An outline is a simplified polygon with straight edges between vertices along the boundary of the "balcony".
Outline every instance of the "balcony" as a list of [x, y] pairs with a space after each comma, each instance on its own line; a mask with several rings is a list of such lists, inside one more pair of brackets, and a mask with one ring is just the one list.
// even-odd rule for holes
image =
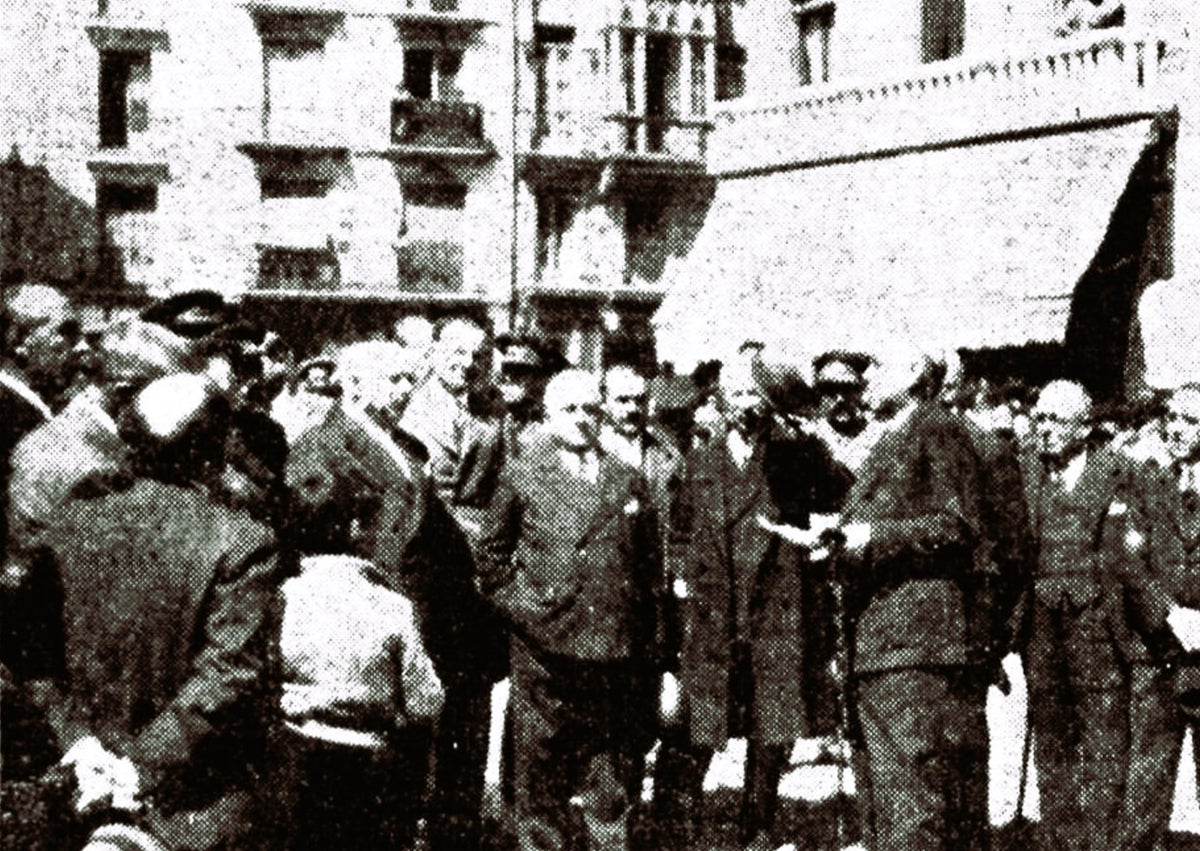
[[258, 244], [258, 286], [260, 290], [316, 292], [337, 291], [340, 287], [341, 276], [337, 258], [332, 249], [306, 248]]
[[383, 155], [396, 160], [419, 159], [443, 159], [477, 162], [489, 159], [496, 152], [484, 136], [482, 110], [477, 104], [408, 98], [393, 101], [391, 109], [390, 134], [390, 147]]
[[557, 111], [525, 116], [531, 125], [532, 148], [522, 157], [525, 177], [535, 183], [571, 182], [582, 176], [591, 176], [609, 167], [618, 184], [628, 182], [638, 185], [645, 180], [657, 181], [704, 174], [708, 137], [713, 125], [705, 119], [652, 117], [619, 113], [602, 114], [579, 111]]
[[1166, 111], [1175, 104], [1169, 86], [1161, 84], [1160, 74], [1169, 75], [1172, 59], [1167, 43], [1157, 37], [1110, 30], [1057, 41], [1016, 54], [993, 58], [965, 57], [924, 65], [902, 77], [864, 81], [838, 81], [808, 88], [804, 97], [787, 103], [749, 105], [718, 113], [709, 154], [710, 171], [717, 176], [843, 161], [937, 147], [1039, 134], [1045, 131], [1115, 121]]

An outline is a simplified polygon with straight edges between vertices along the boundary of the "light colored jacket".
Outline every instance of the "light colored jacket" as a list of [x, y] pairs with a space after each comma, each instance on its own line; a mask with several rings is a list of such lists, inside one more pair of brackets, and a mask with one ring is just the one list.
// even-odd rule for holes
[[346, 745], [366, 747], [386, 747], [388, 733], [411, 724], [432, 721], [440, 711], [445, 693], [422, 642], [414, 609], [408, 598], [385, 587], [373, 563], [347, 555], [309, 556], [301, 560], [301, 574], [283, 584], [284, 612], [280, 644], [284, 675], [282, 707], [286, 723], [302, 735]]

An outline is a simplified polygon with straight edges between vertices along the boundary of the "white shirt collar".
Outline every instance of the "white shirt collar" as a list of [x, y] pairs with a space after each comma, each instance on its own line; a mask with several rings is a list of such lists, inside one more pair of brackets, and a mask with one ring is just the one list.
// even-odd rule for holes
[[1078, 483], [1086, 466], [1088, 457], [1086, 452], [1080, 452], [1068, 462], [1061, 472], [1061, 478], [1064, 486], [1067, 491], [1072, 491]]

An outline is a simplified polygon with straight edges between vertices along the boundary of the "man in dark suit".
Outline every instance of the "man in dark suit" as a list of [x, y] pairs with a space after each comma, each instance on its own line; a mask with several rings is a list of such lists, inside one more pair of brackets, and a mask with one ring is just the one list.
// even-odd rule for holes
[[1145, 497], [1130, 504], [1128, 516], [1113, 518], [1124, 523], [1123, 543], [1131, 562], [1126, 566], [1126, 612], [1131, 614], [1127, 653], [1130, 683], [1129, 734], [1129, 768], [1125, 781], [1124, 802], [1119, 821], [1119, 849], [1157, 849], [1165, 847], [1172, 811], [1175, 780], [1187, 720], [1177, 692], [1178, 681], [1196, 676], [1200, 635], [1200, 441], [1200, 385], [1184, 385], [1173, 392], [1167, 403], [1165, 435], [1161, 453], [1150, 458], [1144, 473]]
[[638, 748], [652, 707], [629, 699], [652, 648], [656, 627], [654, 588], [661, 579], [655, 510], [638, 471], [601, 451], [596, 442], [600, 411], [599, 387], [594, 375], [569, 370], [553, 378], [547, 387], [545, 429], [506, 468], [484, 522], [478, 554], [478, 582], [508, 624], [511, 637], [512, 685], [510, 704], [514, 742], [517, 838], [523, 850], [572, 848], [577, 832], [573, 809], [580, 809], [589, 847], [626, 847], [630, 793], [637, 786]]
[[727, 419], [726, 432], [686, 457], [676, 509], [671, 521], [671, 559], [676, 577], [672, 585], [682, 613], [682, 649], [679, 666], [682, 730], [665, 738], [656, 772], [656, 813], [667, 844], [690, 848], [689, 828], [698, 820], [701, 785], [714, 752], [735, 736], [749, 738], [740, 830], [742, 841], [754, 847], [771, 847], [781, 774], [794, 739], [811, 734], [811, 675], [803, 640], [804, 571], [817, 537], [809, 531], [811, 513], [832, 511], [845, 494], [850, 478], [815, 436], [785, 435], [771, 418], [761, 374], [751, 356], [724, 366], [719, 382]]
[[289, 487], [316, 504], [323, 499], [319, 492], [340, 480], [362, 481], [383, 502], [372, 559], [387, 579], [389, 587], [410, 599], [417, 611], [424, 644], [446, 689], [446, 703], [434, 733], [434, 790], [429, 806], [429, 839], [434, 848], [471, 848], [478, 843], [492, 682], [503, 676], [504, 646], [499, 620], [475, 588], [473, 558], [467, 539], [438, 488], [436, 474], [429, 475], [430, 448], [393, 415], [403, 405], [412, 386], [415, 353], [394, 343], [378, 341], [352, 344], [339, 357], [339, 374], [346, 386], [342, 398], [322, 424], [306, 432], [293, 445], [287, 478]]
[[1144, 501], [1144, 480], [1120, 454], [1090, 442], [1092, 402], [1083, 387], [1068, 381], [1054, 381], [1041, 390], [1034, 413], [1038, 453], [1024, 459], [1026, 491], [1037, 547], [1032, 586], [1025, 619], [1024, 653], [1045, 839], [1051, 847], [1073, 849], [1112, 848], [1122, 830], [1122, 798], [1129, 765], [1130, 729], [1130, 665], [1148, 661], [1132, 628], [1131, 615], [1146, 621], [1146, 612], [1138, 613], [1148, 573], [1129, 545], [1137, 542], [1130, 516]]
[[865, 400], [885, 426], [859, 471], [841, 518], [844, 541], [839, 558], [846, 588], [856, 772], [866, 845], [878, 849], [985, 848], [987, 840], [986, 784], [988, 743], [985, 716], [989, 638], [995, 623], [991, 574], [975, 556], [984, 527], [982, 512], [983, 464], [963, 423], [936, 402], [940, 366], [921, 353], [900, 348], [869, 371]]
[[[472, 411], [469, 402], [470, 379], [487, 335], [473, 320], [458, 318], [441, 322], [435, 327], [429, 376], [413, 393], [397, 426], [424, 443], [438, 500], [430, 505], [429, 532], [440, 575], [455, 577], [451, 588], [430, 583], [429, 591], [443, 600], [445, 628], [457, 646], [454, 669], [438, 668], [447, 692], [437, 733], [430, 841], [434, 851], [457, 851], [479, 845], [491, 690], [505, 672], [504, 641], [493, 620], [479, 613], [487, 609], [468, 582], [474, 570], [471, 548], [480, 514], [476, 500], [463, 498], [473, 464], [467, 457], [491, 429]], [[438, 662], [433, 640], [428, 648]], [[458, 582], [465, 577], [468, 583], [463, 590]]]
[[104, 492], [67, 501], [40, 538], [41, 568], [53, 570], [61, 587], [62, 666], [58, 688], [48, 703], [48, 716], [81, 786], [78, 808], [109, 807], [119, 810], [169, 849], [256, 848], [255, 790], [265, 742], [268, 695], [264, 674], [270, 640], [268, 614], [277, 583], [275, 538], [268, 529], [212, 500], [199, 483], [211, 480], [222, 464], [222, 433], [229, 411], [201, 376], [176, 374], [147, 385], [124, 418], [124, 433], [134, 448], [132, 476]]

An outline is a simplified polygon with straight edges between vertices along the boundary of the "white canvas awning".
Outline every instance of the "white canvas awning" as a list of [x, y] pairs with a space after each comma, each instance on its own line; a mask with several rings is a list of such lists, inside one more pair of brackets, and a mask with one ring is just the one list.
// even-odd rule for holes
[[660, 358], [682, 368], [726, 353], [750, 336], [802, 357], [833, 348], [871, 348], [877, 339], [898, 333], [932, 348], [977, 348], [1062, 340], [1076, 285], [1103, 239], [1114, 208], [1142, 151], [1151, 140], [1151, 121], [1142, 120], [1105, 128], [954, 148], [723, 180], [687, 260], [675, 267], [656, 318]]

